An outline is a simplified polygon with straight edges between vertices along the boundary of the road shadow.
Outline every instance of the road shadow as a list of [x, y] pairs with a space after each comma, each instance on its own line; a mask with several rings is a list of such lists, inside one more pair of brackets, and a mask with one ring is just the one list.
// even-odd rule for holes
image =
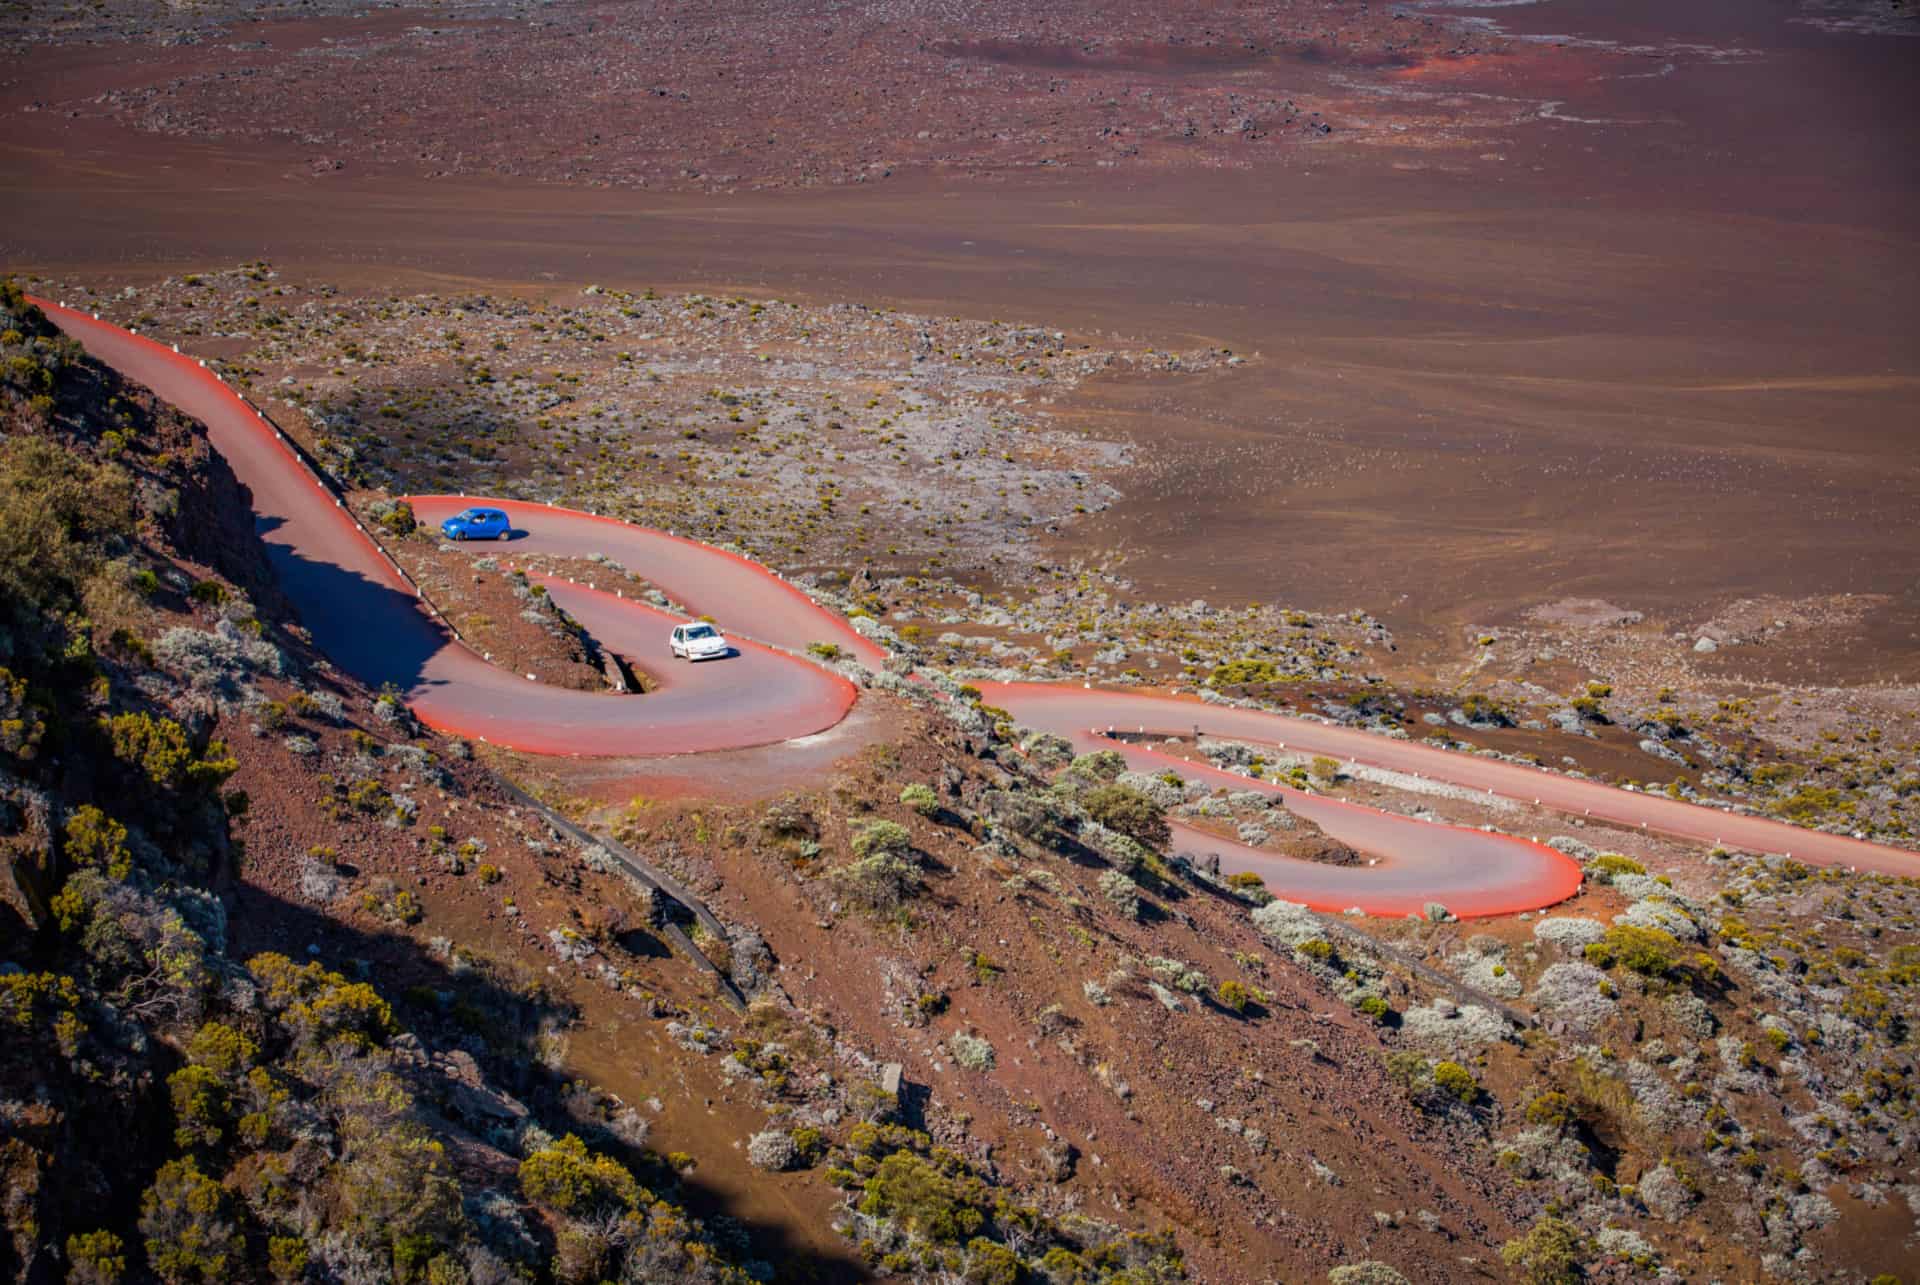
[[429, 616], [416, 595], [326, 561], [306, 557], [275, 536], [282, 523], [277, 518], [259, 518], [255, 525], [278, 585], [303, 626], [309, 631], [314, 648], [340, 669], [375, 689], [391, 684], [404, 693], [414, 693], [437, 685], [425, 675], [432, 657], [456, 642], [450, 631]]

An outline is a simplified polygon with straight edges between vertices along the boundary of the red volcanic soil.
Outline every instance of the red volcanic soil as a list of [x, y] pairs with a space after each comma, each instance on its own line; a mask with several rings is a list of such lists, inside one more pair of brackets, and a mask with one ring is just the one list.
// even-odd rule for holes
[[[1915, 672], [1911, 593], [1920, 576], [1920, 476], [1911, 409], [1919, 384], [1913, 170], [1898, 121], [1913, 91], [1901, 41], [1830, 31], [1726, 0], [1672, 12], [1582, 1], [1497, 10], [1504, 33], [1317, 5], [1273, 15], [1211, 7], [975, 9], [966, 24], [894, 16], [859, 24], [791, 9], [552, 6], [536, 24], [483, 9], [233, 28], [188, 47], [35, 47], [0, 93], [30, 126], [0, 142], [0, 199], [19, 214], [3, 235], [11, 263], [115, 275], [267, 254], [344, 280], [688, 286], [900, 305], [1232, 348], [1248, 364], [1201, 380], [1091, 382], [1054, 413], [1141, 447], [1119, 506], [1066, 528], [1065, 549], [1123, 563], [1144, 596], [1368, 608], [1393, 626], [1407, 656], [1452, 650], [1464, 621], [1502, 619], [1565, 596], [1602, 598], [1667, 619], [1743, 597], [1878, 594], [1889, 606], [1822, 659], [1852, 680]], [[734, 189], [726, 196], [658, 192], [660, 186]]]
[[1242, 166], [1290, 142], [1320, 141], [1334, 129], [1380, 129], [1339, 75], [1497, 49], [1504, 42], [1420, 16], [1323, 3], [1283, 10], [1192, 1], [1123, 7], [1084, 1], [1040, 10], [1005, 0], [969, 5], [963, 19], [907, 8], [862, 10], [764, 0], [723, 5], [574, 3], [546, 6], [532, 20], [505, 4], [240, 24], [214, 5], [151, 28], [113, 17], [47, 26], [65, 40], [130, 34], [195, 41], [185, 48], [36, 51], [35, 109], [120, 121], [159, 135], [297, 145], [318, 172], [346, 165], [399, 165], [437, 175], [482, 173], [596, 185], [712, 188], [857, 184], [917, 170], [973, 175], [1055, 166]]

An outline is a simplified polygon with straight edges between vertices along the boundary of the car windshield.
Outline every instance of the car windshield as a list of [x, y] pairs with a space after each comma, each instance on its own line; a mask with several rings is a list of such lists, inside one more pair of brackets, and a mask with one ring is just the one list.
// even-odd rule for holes
[[687, 629], [684, 636], [689, 640], [696, 640], [717, 637], [717, 632], [713, 627], [706, 625], [697, 625]]
[[487, 516], [484, 510], [470, 509], [459, 515], [460, 520], [469, 521], [481, 521]]

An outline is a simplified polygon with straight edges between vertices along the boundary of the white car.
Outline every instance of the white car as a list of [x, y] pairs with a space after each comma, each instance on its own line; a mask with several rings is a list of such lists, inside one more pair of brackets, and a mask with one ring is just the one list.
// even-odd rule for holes
[[670, 649], [673, 656], [693, 661], [727, 657], [731, 651], [730, 645], [717, 627], [708, 623], [694, 623], [676, 627], [671, 634]]

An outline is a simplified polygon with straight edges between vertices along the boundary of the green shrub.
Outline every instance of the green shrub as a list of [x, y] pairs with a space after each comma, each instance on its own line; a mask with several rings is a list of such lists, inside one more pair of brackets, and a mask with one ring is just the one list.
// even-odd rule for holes
[[1295, 945], [1294, 950], [1297, 955], [1321, 964], [1330, 964], [1336, 956], [1334, 945], [1324, 939], [1312, 938]]
[[1227, 662], [1218, 666], [1212, 671], [1207, 681], [1209, 686], [1218, 687], [1236, 686], [1275, 682], [1280, 677], [1273, 662], [1262, 659], [1248, 658]]
[[809, 1167], [815, 1163], [825, 1151], [825, 1140], [820, 1128], [804, 1126], [793, 1130], [791, 1136], [795, 1147], [797, 1163], [804, 1167]]
[[949, 1048], [956, 1062], [967, 1069], [978, 1071], [990, 1069], [995, 1065], [995, 1050], [988, 1040], [962, 1032], [955, 1032], [949, 1041]]
[[1211, 980], [1203, 970], [1182, 960], [1169, 957], [1152, 957], [1145, 961], [1148, 970], [1169, 986], [1189, 994], [1199, 994], [1211, 988]]
[[113, 755], [145, 776], [152, 785], [172, 789], [187, 786], [206, 789], [216, 788], [239, 767], [223, 741], [210, 741], [204, 754], [195, 756], [185, 729], [167, 717], [156, 718], [145, 713], [131, 713], [103, 718], [100, 725], [109, 740]]
[[1102, 873], [1098, 882], [1101, 892], [1127, 920], [1137, 919], [1142, 908], [1138, 885], [1119, 870], [1109, 870]]
[[1574, 1102], [1567, 1095], [1556, 1091], [1549, 1091], [1539, 1095], [1528, 1104], [1525, 1114], [1529, 1123], [1551, 1127], [1558, 1130], [1568, 1127], [1578, 1118]]
[[1216, 988], [1215, 997], [1221, 1006], [1237, 1014], [1243, 1013], [1259, 999], [1256, 991], [1235, 979], [1230, 979], [1223, 982]]
[[528, 1155], [519, 1166], [518, 1175], [522, 1192], [530, 1202], [564, 1215], [584, 1218], [640, 1208], [649, 1195], [625, 1168], [610, 1157], [591, 1153], [579, 1137], [569, 1134]]
[[1068, 768], [1075, 775], [1099, 781], [1111, 782], [1126, 770], [1126, 762], [1121, 754], [1113, 750], [1097, 750], [1074, 758]]
[[229, 1216], [225, 1192], [217, 1181], [201, 1173], [191, 1156], [165, 1163], [142, 1198], [139, 1225], [151, 1266], [161, 1278], [170, 1282], [223, 1282], [237, 1276], [244, 1244], [238, 1230]]
[[1335, 1267], [1327, 1275], [1327, 1285], [1408, 1285], [1408, 1279], [1388, 1264], [1372, 1260]]
[[425, 911], [418, 899], [410, 890], [389, 888], [366, 892], [361, 903], [366, 910], [390, 922], [405, 925], [418, 924], [424, 917]]
[[1614, 878], [1621, 875], [1642, 875], [1646, 873], [1645, 867], [1638, 862], [1619, 854], [1602, 854], [1591, 861], [1588, 866], [1588, 873], [1599, 883], [1611, 883]]
[[985, 985], [992, 982], [1004, 973], [1004, 967], [983, 952], [976, 950], [966, 950], [962, 955], [965, 962], [972, 971], [978, 984]]
[[107, 1229], [70, 1236], [66, 1243], [69, 1270], [68, 1285], [114, 1285], [121, 1280], [126, 1270], [125, 1245], [119, 1236]]
[[1384, 998], [1376, 995], [1363, 996], [1354, 1006], [1360, 1012], [1378, 1021], [1383, 1021], [1391, 1011], [1390, 1006]]
[[965, 1270], [960, 1279], [967, 1285], [1018, 1285], [1025, 1277], [1020, 1258], [1007, 1246], [976, 1236], [968, 1244]]
[[112, 879], [125, 880], [131, 872], [132, 860], [130, 850], [125, 846], [128, 832], [124, 826], [92, 805], [82, 805], [69, 816], [64, 827], [64, 855], [72, 866], [102, 870]]
[[1774, 803], [1770, 808], [1774, 813], [1788, 820], [1804, 824], [1812, 824], [1831, 814], [1848, 814], [1854, 810], [1855, 804], [1840, 790], [1834, 787], [1806, 786], [1790, 796]]
[[1385, 1067], [1388, 1078], [1410, 1092], [1429, 1083], [1428, 1061], [1424, 1056], [1411, 1050], [1396, 1050], [1385, 1054]]
[[1528, 1285], [1572, 1285], [1579, 1280], [1586, 1241], [1579, 1229], [1569, 1222], [1552, 1216], [1542, 1216], [1525, 1235], [1506, 1242], [1501, 1251], [1502, 1260]]
[[268, 1239], [268, 1259], [269, 1269], [276, 1282], [292, 1285], [304, 1279], [310, 1255], [306, 1242], [300, 1236], [275, 1236]]
[[369, 514], [379, 526], [394, 535], [404, 537], [416, 530], [418, 525], [415, 513], [410, 503], [405, 500], [392, 501], [378, 501], [369, 506]]
[[134, 534], [135, 511], [133, 483], [127, 472], [112, 464], [96, 465], [79, 453], [38, 435], [21, 433], [0, 438], [0, 602], [23, 622], [37, 622], [48, 615], [78, 607], [82, 587], [104, 565], [110, 542]]
[[931, 816], [939, 810], [939, 801], [934, 791], [927, 785], [920, 783], [910, 783], [901, 790], [898, 800], [922, 816]]
[[1588, 944], [1584, 952], [1586, 959], [1598, 967], [1611, 968], [1617, 965], [1650, 978], [1664, 978], [1678, 970], [1683, 952], [1679, 941], [1664, 930], [1616, 922], [1608, 928], [1600, 941]]
[[905, 828], [894, 822], [885, 820], [877, 820], [870, 823], [852, 839], [851, 848], [856, 857], [866, 858], [878, 855], [889, 855], [897, 858], [905, 856], [911, 848], [911, 835]]
[[167, 1081], [175, 1122], [175, 1143], [182, 1148], [211, 1147], [220, 1143], [227, 1122], [228, 1109], [226, 1087], [217, 1075], [205, 1066], [189, 1065], [170, 1075]]
[[890, 851], [882, 851], [834, 870], [829, 877], [852, 900], [877, 913], [891, 912], [919, 893], [923, 881], [919, 866]]
[[1443, 1060], [1435, 1064], [1431, 1073], [1436, 1087], [1465, 1104], [1472, 1104], [1480, 1094], [1480, 1085], [1469, 1070], [1455, 1062]]
[[207, 1022], [188, 1041], [186, 1052], [190, 1061], [224, 1078], [231, 1078], [251, 1066], [258, 1053], [258, 1046], [244, 1034], [221, 1022]]
[[1461, 711], [1468, 721], [1474, 723], [1489, 723], [1499, 726], [1512, 726], [1516, 719], [1511, 706], [1483, 693], [1475, 693], [1466, 697], [1461, 703]]
[[299, 966], [280, 953], [269, 952], [254, 956], [246, 965], [257, 986], [262, 1006], [277, 1017], [304, 1045], [319, 1046], [334, 1038], [347, 1037], [363, 1043], [382, 1041], [397, 1030], [390, 1006], [367, 983], [354, 983], [314, 962]]
[[901, 1150], [886, 1156], [866, 1183], [860, 1208], [867, 1216], [891, 1219], [899, 1228], [910, 1235], [935, 1242], [960, 1243], [984, 1227], [990, 1203], [984, 1184], [965, 1175], [950, 1175], [913, 1152]]
[[1090, 816], [1104, 826], [1148, 846], [1159, 847], [1169, 842], [1170, 831], [1163, 809], [1148, 796], [1128, 786], [1110, 783], [1093, 789], [1080, 801]]

